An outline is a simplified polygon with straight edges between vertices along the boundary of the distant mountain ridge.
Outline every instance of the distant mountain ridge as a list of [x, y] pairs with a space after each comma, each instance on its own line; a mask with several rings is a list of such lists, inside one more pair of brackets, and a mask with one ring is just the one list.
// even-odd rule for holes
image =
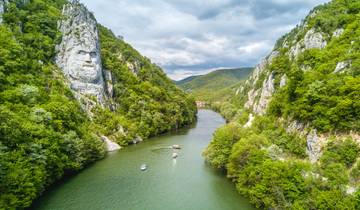
[[244, 68], [222, 69], [216, 70], [205, 75], [191, 76], [182, 80], [175, 82], [179, 87], [186, 91], [191, 93], [197, 100], [211, 101], [215, 101], [222, 100], [223, 95], [224, 96], [228, 94], [220, 94], [220, 92], [227, 91], [228, 88], [238, 83], [243, 80], [247, 79], [251, 72], [252, 72], [253, 68], [249, 67]]

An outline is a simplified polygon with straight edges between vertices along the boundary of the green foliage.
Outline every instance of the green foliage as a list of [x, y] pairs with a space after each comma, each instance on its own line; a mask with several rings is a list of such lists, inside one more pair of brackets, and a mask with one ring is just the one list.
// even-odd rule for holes
[[360, 165], [358, 161], [353, 167], [352, 169], [351, 167], [350, 176], [351, 182], [355, 183], [359, 183], [360, 181]]
[[280, 152], [287, 156], [291, 156], [295, 157], [304, 158], [306, 154], [305, 153], [306, 143], [304, 138], [301, 138], [294, 134], [289, 134], [283, 129], [281, 125], [275, 122], [273, 118], [264, 117], [260, 118], [256, 118], [253, 122], [253, 125], [249, 128], [245, 128], [241, 125], [245, 124], [238, 121], [235, 121], [217, 130], [214, 135], [213, 140], [205, 151], [204, 154], [208, 162], [216, 167], [224, 167], [229, 161], [229, 155], [232, 147], [235, 154], [240, 148], [234, 149], [233, 145], [241, 139], [240, 143], [244, 141], [250, 141], [254, 143], [252, 146], [256, 146], [256, 139], [263, 139], [260, 141], [263, 147], [268, 147], [271, 145], [276, 145], [276, 147], [280, 148]]
[[[282, 136], [287, 134], [283, 134], [270, 125], [271, 119], [265, 119], [255, 120], [254, 125], [248, 129], [240, 128], [234, 141], [234, 134], [228, 133], [228, 126], [219, 129], [215, 134], [212, 142], [205, 152], [205, 156], [211, 164], [217, 167], [226, 165], [228, 175], [235, 183], [237, 188], [240, 193], [249, 197], [251, 202], [258, 208], [301, 209], [355, 209], [356, 202], [353, 197], [346, 194], [344, 188], [347, 184], [349, 180], [346, 165], [339, 163], [340, 161], [332, 159], [326, 166], [322, 163], [320, 168], [314, 167], [308, 162], [304, 161], [304, 150], [299, 154], [296, 149], [287, 150], [287, 145], [283, 145], [273, 138], [273, 134]], [[353, 153], [354, 145], [347, 140], [341, 145], [331, 147], [324, 152], [324, 160], [328, 157], [337, 157], [336, 155], [331, 156], [328, 151], [332, 151], [338, 153], [345, 162], [347, 161], [353, 163], [353, 158], [347, 158]], [[275, 155], [271, 149], [275, 143], [281, 150]], [[302, 145], [297, 145], [297, 147], [305, 148], [304, 141]], [[239, 126], [234, 123], [230, 123], [231, 127]], [[354, 169], [354, 178], [359, 173]], [[347, 148], [350, 154], [343, 153]], [[291, 137], [287, 141], [291, 144]]]
[[210, 105], [211, 109], [215, 111], [220, 113], [227, 121], [230, 121], [234, 119], [240, 111], [239, 110], [237, 106], [236, 106], [232, 103], [225, 101], [227, 102], [217, 102], [213, 103]]
[[[34, 0], [30, 1], [16, 0], [11, 0], [6, 5], [2, 24], [0, 24], [0, 209], [22, 209], [30, 206], [33, 200], [37, 197], [50, 185], [65, 175], [80, 170], [89, 164], [105, 156], [104, 144], [98, 136], [106, 135], [124, 145], [139, 135], [145, 138], [165, 132], [193, 122], [195, 120], [196, 108], [193, 99], [189, 97], [172, 83], [159, 68], [138, 53], [125, 43], [115, 38], [110, 31], [101, 26], [102, 51], [105, 67], [112, 70], [116, 81], [114, 102], [118, 108], [115, 112], [99, 107], [93, 110], [93, 117], [91, 121], [86, 112], [82, 109], [65, 82], [61, 72], [54, 63], [55, 47], [61, 35], [58, 31], [57, 24], [61, 18], [61, 9], [67, 0]], [[127, 61], [139, 61], [141, 65], [140, 73], [136, 76], [129, 71], [124, 62], [116, 59], [120, 52]], [[124, 132], [119, 129], [119, 125], [124, 126]]]
[[331, 163], [339, 163], [344, 165], [342, 166], [350, 167], [354, 164], [356, 160], [359, 155], [360, 149], [359, 145], [351, 139], [347, 138], [349, 139], [342, 141], [341, 140], [329, 142], [322, 156], [321, 161], [323, 167], [327, 167]]
[[[231, 122], [232, 126], [238, 126], [241, 132], [237, 132], [236, 141], [232, 139], [233, 135], [226, 133], [226, 127], [218, 129], [205, 154], [207, 161], [215, 166], [226, 166], [228, 177], [234, 181], [239, 192], [249, 197], [256, 207], [264, 209], [360, 209], [359, 188], [360, 176], [359, 155], [360, 149], [359, 144], [349, 137], [345, 139], [341, 138], [351, 132], [358, 133], [360, 129], [359, 119], [360, 113], [359, 101], [360, 97], [360, 53], [360, 24], [359, 17], [360, 5], [358, 0], [335, 0], [314, 9], [304, 22], [279, 40], [275, 47], [279, 54], [263, 69], [254, 85], [252, 81], [242, 84], [243, 94], [229, 97], [226, 102], [213, 105], [215, 109], [221, 113]], [[265, 116], [257, 116], [250, 127], [243, 128], [248, 115], [244, 110], [247, 94], [250, 89], [260, 91], [266, 76], [271, 72], [275, 77], [274, 82], [275, 90]], [[322, 155], [319, 161], [313, 164], [308, 161], [306, 151], [306, 137], [298, 131], [292, 132], [286, 128], [290, 122], [301, 122], [306, 128], [303, 133], [315, 128], [320, 133], [326, 133], [332, 136], [322, 148]], [[297, 58], [289, 58], [289, 50], [298, 42], [304, 39], [305, 34], [311, 29], [321, 33], [328, 43], [325, 49], [310, 49], [300, 52]], [[338, 62], [345, 62], [352, 63], [340, 72], [334, 72]], [[345, 30], [338, 38], [333, 36], [334, 31], [340, 28]], [[280, 79], [285, 74], [287, 78], [286, 85], [280, 88]], [[349, 186], [359, 190], [353, 195], [346, 192]]]
[[228, 158], [230, 154], [232, 146], [235, 143], [239, 140], [242, 132], [241, 131], [241, 126], [235, 123], [231, 123], [219, 129], [215, 132], [212, 142], [209, 146], [204, 152], [203, 154], [206, 158], [209, 163], [215, 167], [220, 168], [226, 167], [225, 166], [228, 161]]
[[253, 68], [240, 68], [236, 69], [223, 69], [217, 70], [207, 74], [198, 76], [194, 76], [175, 82], [179, 87], [188, 92], [198, 101], [205, 101], [210, 103], [217, 102], [221, 102], [225, 101], [228, 97], [229, 93], [235, 93], [239, 86], [239, 82], [246, 79], [249, 75], [252, 72]]
[[63, 1], [45, 1], [37, 0], [27, 4], [22, 1], [10, 1], [6, 8], [4, 19], [5, 24], [0, 25], [0, 104], [0, 209], [11, 209], [28, 207], [35, 198], [49, 185], [61, 177], [67, 172], [78, 170], [97, 159], [102, 158], [104, 154], [103, 143], [89, 131], [90, 122], [60, 77], [56, 74], [56, 68], [52, 62], [57, 36], [58, 38], [57, 26]]
[[[100, 37], [102, 49], [103, 66], [111, 71], [113, 75], [114, 91], [114, 95], [113, 99], [120, 107], [113, 113], [107, 113], [108, 119], [101, 117], [104, 114], [99, 114], [99, 118], [104, 118], [97, 121], [101, 126], [106, 128], [106, 132], [110, 133], [114, 128], [108, 125], [115, 125], [118, 121], [124, 126], [128, 134], [125, 140], [117, 140], [124, 145], [129, 141], [135, 138], [135, 134], [145, 138], [157, 135], [195, 122], [196, 107], [193, 99], [188, 96], [171, 82], [159, 67], [151, 63], [150, 60], [142, 56], [129, 45], [122, 40], [118, 39], [111, 31], [99, 25], [100, 31]], [[135, 66], [135, 69], [130, 69], [129, 64]], [[120, 121], [118, 116], [122, 116]]]
[[[342, 48], [330, 42], [330, 46], [335, 47], [325, 51], [313, 50], [307, 51], [299, 57], [297, 62], [299, 67], [294, 65], [291, 69], [286, 71], [289, 80], [287, 86], [279, 91], [275, 94], [270, 106], [270, 113], [279, 116], [283, 115], [284, 117], [297, 119], [304, 122], [310, 122], [312, 126], [322, 132], [331, 131], [338, 131], [359, 130], [359, 122], [357, 119], [360, 113], [360, 107], [358, 103], [359, 99], [359, 88], [360, 82], [359, 77], [353, 74], [356, 70], [347, 73], [337, 74], [332, 73], [336, 66], [334, 60], [339, 56], [338, 53], [345, 50], [340, 51], [336, 48]], [[287, 63], [286, 61], [283, 63], [274, 62], [271, 68], [276, 69], [283, 69], [282, 65]], [[304, 72], [299, 68], [304, 65], [313, 70]], [[282, 60], [282, 57], [288, 56], [284, 54], [274, 61]], [[347, 59], [341, 59], [340, 61]]]

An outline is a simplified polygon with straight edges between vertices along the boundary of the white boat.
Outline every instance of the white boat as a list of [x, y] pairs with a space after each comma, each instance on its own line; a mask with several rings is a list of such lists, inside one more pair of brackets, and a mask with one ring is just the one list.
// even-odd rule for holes
[[143, 164], [140, 166], [140, 170], [143, 171], [147, 170], [147, 165], [145, 164]]
[[177, 153], [173, 153], [172, 156], [173, 160], [174, 159], [178, 157], [178, 154]]
[[172, 145], [172, 149], [181, 149], [181, 146], [179, 145], [174, 144], [176, 145]]

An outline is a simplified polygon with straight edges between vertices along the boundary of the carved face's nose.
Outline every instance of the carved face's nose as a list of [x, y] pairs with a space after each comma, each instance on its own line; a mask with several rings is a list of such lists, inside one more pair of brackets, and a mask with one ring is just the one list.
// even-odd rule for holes
[[92, 61], [90, 53], [87, 53], [85, 57], [85, 61], [88, 63], [92, 63]]

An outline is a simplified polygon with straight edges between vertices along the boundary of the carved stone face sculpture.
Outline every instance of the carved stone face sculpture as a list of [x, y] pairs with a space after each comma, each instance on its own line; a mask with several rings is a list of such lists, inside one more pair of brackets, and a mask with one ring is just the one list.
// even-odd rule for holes
[[67, 60], [68, 74], [73, 80], [78, 80], [79, 82], [99, 84], [102, 74], [102, 70], [101, 66], [100, 57], [98, 50], [89, 48], [80, 45], [73, 48], [70, 48], [67, 52], [68, 56]]
[[58, 47], [59, 52], [56, 58], [56, 62], [70, 81], [71, 88], [77, 92], [84, 95], [96, 95], [98, 102], [102, 103], [105, 95], [104, 88], [105, 87], [101, 62], [99, 40], [96, 21], [90, 12], [81, 4], [76, 3], [67, 5], [64, 7], [63, 12], [64, 18], [59, 25], [59, 29], [62, 33], [62, 40]]

